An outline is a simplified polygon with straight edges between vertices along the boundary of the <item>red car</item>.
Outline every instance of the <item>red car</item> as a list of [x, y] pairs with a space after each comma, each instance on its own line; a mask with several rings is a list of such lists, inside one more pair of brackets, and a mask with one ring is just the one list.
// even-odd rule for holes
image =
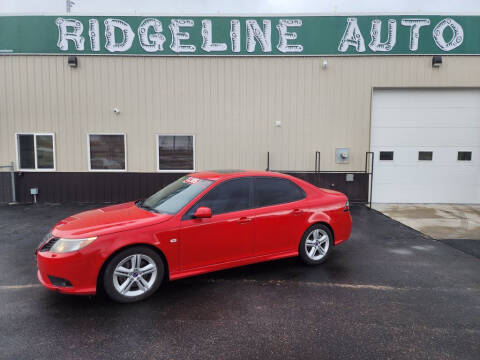
[[146, 199], [83, 212], [60, 221], [45, 238], [36, 250], [39, 281], [49, 289], [71, 294], [93, 294], [101, 287], [110, 298], [120, 302], [132, 302], [146, 298], [156, 291], [164, 279], [172, 280], [228, 268], [299, 255], [304, 262], [311, 265], [323, 263], [334, 247], [349, 238], [352, 223], [347, 196], [339, 192], [319, 188], [292, 176], [270, 172], [230, 170], [194, 173], [181, 178]]

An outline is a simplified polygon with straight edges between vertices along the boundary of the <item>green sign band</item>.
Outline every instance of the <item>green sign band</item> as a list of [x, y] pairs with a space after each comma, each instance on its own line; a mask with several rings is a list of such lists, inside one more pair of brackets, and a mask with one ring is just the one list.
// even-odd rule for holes
[[480, 54], [480, 16], [298, 16], [268, 17], [151, 17], [125, 16], [116, 17], [94, 16], [0, 16], [0, 54], [66, 54], [151, 55], [162, 56], [177, 55], [225, 56], [264, 55], [302, 56], [319, 55], [434, 54]]

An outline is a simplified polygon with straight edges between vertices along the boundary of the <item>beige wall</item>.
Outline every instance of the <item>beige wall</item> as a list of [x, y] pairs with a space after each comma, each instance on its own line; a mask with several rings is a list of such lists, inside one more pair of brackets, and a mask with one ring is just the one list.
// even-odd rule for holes
[[[128, 172], [156, 172], [156, 144], [154, 134], [194, 134], [196, 138], [196, 169], [235, 168], [265, 169], [266, 165], [266, 152], [270, 151], [272, 169], [314, 170], [315, 150], [321, 151], [321, 170], [363, 170], [365, 153], [369, 148], [371, 94], [373, 87], [480, 87], [480, 56], [445, 56], [439, 69], [432, 69], [430, 56], [310, 57], [149, 57], [79, 56], [79, 68], [68, 68], [66, 56], [0, 56], [0, 166], [15, 159], [15, 132], [54, 132], [56, 137], [56, 171], [88, 171], [87, 156], [87, 133], [101, 132], [126, 133]], [[334, 153], [336, 147], [351, 147], [351, 164], [335, 164]], [[113, 113], [114, 106], [122, 111], [118, 116]], [[327, 59], [328, 67], [322, 70], [322, 62]], [[281, 120], [281, 127], [274, 127], [277, 120]]]

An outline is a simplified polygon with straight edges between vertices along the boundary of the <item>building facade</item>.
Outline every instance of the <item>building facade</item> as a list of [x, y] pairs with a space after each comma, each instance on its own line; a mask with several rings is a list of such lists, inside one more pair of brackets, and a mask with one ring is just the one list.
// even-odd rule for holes
[[[417, 202], [480, 203], [480, 17], [429, 16], [418, 18], [409, 16], [249, 18], [108, 18], [84, 17], [74, 18], [40, 16], [36, 17], [0, 17], [0, 140], [0, 166], [15, 162], [15, 179], [17, 200], [31, 201], [30, 188], [38, 188], [38, 201], [74, 201], [103, 202], [132, 200], [146, 195], [185, 173], [201, 170], [226, 168], [269, 169], [291, 173], [323, 186], [344, 191], [354, 200], [381, 202]], [[2, 202], [10, 201], [10, 175], [4, 171], [0, 177]], [[38, 38], [27, 38], [37, 30]]]

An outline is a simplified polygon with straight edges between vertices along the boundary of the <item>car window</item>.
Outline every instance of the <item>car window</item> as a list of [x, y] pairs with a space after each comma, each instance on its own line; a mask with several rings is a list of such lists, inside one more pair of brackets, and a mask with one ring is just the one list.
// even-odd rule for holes
[[305, 198], [305, 193], [300, 187], [288, 179], [269, 177], [260, 177], [255, 179], [255, 183], [254, 187], [255, 191], [255, 206], [260, 207], [296, 201]]
[[212, 215], [214, 215], [247, 209], [251, 207], [250, 200], [250, 191], [252, 179], [250, 178], [239, 178], [237, 179], [228, 180], [216, 186], [197, 202], [185, 215], [182, 219], [191, 219], [194, 213], [198, 207], [209, 207], [212, 211]]
[[170, 184], [146, 199], [137, 203], [137, 206], [147, 209], [150, 209], [160, 213], [175, 214], [178, 212], [204, 190], [214, 182], [210, 180], [199, 179], [192, 176], [185, 176]]

